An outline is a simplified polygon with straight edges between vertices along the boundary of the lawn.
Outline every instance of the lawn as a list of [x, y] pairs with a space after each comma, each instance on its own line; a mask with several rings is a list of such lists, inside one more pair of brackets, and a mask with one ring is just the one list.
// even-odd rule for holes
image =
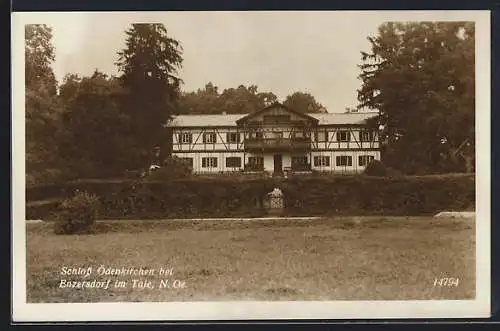
[[[429, 217], [339, 217], [313, 220], [191, 221], [107, 221], [98, 223], [99, 233], [90, 235], [53, 235], [50, 223], [27, 224], [27, 302], [136, 302], [227, 300], [408, 300], [431, 299], [473, 299], [475, 295], [475, 233], [474, 219], [437, 219]], [[126, 275], [97, 275], [101, 265], [107, 268], [140, 268], [152, 270], [155, 274], [142, 276]], [[62, 278], [67, 281], [110, 281], [109, 288], [60, 288]], [[90, 276], [60, 275], [63, 268], [92, 268]], [[434, 286], [435, 278], [451, 277], [460, 279], [457, 286]], [[150, 283], [153, 288], [132, 287], [134, 279]], [[172, 275], [158, 275], [160, 268], [171, 269]], [[117, 280], [126, 282], [126, 287], [114, 287]], [[159, 288], [162, 280], [168, 280], [167, 287]]]

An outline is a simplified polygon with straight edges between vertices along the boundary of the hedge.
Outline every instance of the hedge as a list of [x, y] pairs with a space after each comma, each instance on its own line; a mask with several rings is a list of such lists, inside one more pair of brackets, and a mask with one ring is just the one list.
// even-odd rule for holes
[[[236, 180], [228, 179], [187, 179], [161, 182], [157, 181], [118, 180], [112, 181], [91, 180], [72, 182], [56, 185], [47, 185], [28, 188], [26, 192], [27, 202], [27, 217], [45, 219], [49, 213], [57, 210], [57, 200], [73, 195], [76, 190], [85, 191], [96, 194], [100, 198], [103, 208], [101, 216], [108, 219], [185, 217], [247, 217], [262, 216], [267, 213], [262, 207], [263, 197], [275, 187], [283, 189], [285, 200], [285, 214], [290, 216], [351, 215], [423, 215], [436, 213], [445, 210], [461, 210], [473, 208], [475, 203], [475, 175], [460, 175], [386, 178], [357, 175], [354, 176], [322, 177], [296, 177], [287, 179], [277, 178]], [[33, 207], [33, 201], [48, 200], [53, 202], [44, 206]]]

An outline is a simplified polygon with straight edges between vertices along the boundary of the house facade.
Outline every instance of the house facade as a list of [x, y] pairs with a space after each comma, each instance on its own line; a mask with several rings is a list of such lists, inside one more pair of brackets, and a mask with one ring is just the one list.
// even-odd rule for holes
[[194, 173], [255, 172], [267, 172], [271, 173], [320, 171], [340, 173], [361, 173], [370, 161], [380, 159], [379, 135], [377, 130], [370, 129], [366, 122], [370, 118], [377, 116], [377, 112], [341, 113], [312, 113], [304, 114], [290, 109], [279, 103], [275, 103], [263, 109], [250, 114], [210, 115], [179, 115], [166, 125], [172, 129], [172, 155], [180, 158], [192, 167]]

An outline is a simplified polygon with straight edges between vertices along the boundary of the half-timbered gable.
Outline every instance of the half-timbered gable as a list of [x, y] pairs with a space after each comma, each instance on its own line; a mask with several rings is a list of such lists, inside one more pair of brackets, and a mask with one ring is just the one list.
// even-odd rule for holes
[[378, 114], [365, 112], [342, 114], [336, 113], [306, 114], [298, 112], [279, 103], [275, 103], [265, 108], [250, 114], [212, 115], [179, 115], [167, 125], [172, 128], [173, 136], [172, 154], [185, 159], [187, 163], [192, 164], [193, 170], [199, 173], [210, 173], [234, 171], [267, 171], [277, 173], [285, 171], [326, 171], [347, 173], [363, 171], [368, 163], [375, 159], [380, 159], [378, 131], [367, 124], [367, 120]]

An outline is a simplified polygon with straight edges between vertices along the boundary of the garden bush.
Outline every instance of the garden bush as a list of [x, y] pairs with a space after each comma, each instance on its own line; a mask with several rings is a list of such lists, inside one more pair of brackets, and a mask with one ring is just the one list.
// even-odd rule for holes
[[96, 195], [85, 192], [77, 192], [74, 196], [66, 199], [62, 201], [57, 210], [53, 212], [52, 220], [55, 221], [54, 230], [56, 234], [75, 234], [90, 233], [94, 230], [94, 226], [99, 212], [99, 200]]
[[388, 170], [387, 168], [381, 161], [377, 160], [372, 160], [366, 167], [364, 171], [364, 174], [370, 176], [378, 176], [382, 177], [387, 175]]
[[158, 169], [152, 171], [147, 177], [150, 180], [170, 180], [180, 178], [185, 178], [190, 176], [192, 172], [191, 166], [187, 164], [178, 158], [176, 157], [172, 157], [165, 160], [162, 166]]
[[[93, 180], [70, 182], [56, 186], [46, 186], [42, 188], [31, 188], [38, 190], [35, 194], [45, 200], [58, 198], [75, 190], [85, 191], [99, 196], [101, 203], [101, 218], [117, 219], [126, 218], [180, 218], [203, 217], [245, 217], [266, 215], [262, 207], [262, 198], [276, 186], [284, 191], [286, 214], [292, 216], [317, 215], [420, 215], [436, 213], [445, 210], [465, 210], [475, 205], [475, 175], [453, 175], [386, 177], [359, 175], [340, 176], [277, 178], [203, 178], [193, 177], [181, 179], [156, 181], [150, 180], [127, 180], [103, 181]], [[30, 209], [29, 214], [36, 218], [44, 219], [45, 215], [35, 214], [47, 209]], [[36, 195], [28, 190], [27, 197]]]
[[401, 172], [393, 168], [386, 166], [385, 164], [378, 160], [372, 160], [366, 167], [363, 173], [364, 174], [368, 176], [389, 177], [402, 177], [403, 175]]

